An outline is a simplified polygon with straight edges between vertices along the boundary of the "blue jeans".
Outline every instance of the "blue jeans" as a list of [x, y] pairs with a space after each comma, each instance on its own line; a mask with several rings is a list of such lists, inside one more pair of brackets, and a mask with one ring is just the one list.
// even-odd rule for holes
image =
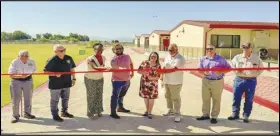
[[233, 94], [233, 100], [232, 111], [234, 116], [239, 116], [240, 109], [240, 105], [243, 93], [245, 92], [245, 99], [243, 116], [245, 117], [249, 117], [251, 113], [252, 109], [254, 96], [257, 83], [257, 79], [256, 78], [252, 79], [248, 79], [246, 80], [239, 77], [237, 77], [234, 79]]
[[126, 94], [128, 89], [130, 85], [130, 81], [112, 81], [113, 90], [111, 98], [111, 114], [115, 114], [116, 112], [117, 105], [120, 108], [124, 108], [123, 105], [123, 99]]

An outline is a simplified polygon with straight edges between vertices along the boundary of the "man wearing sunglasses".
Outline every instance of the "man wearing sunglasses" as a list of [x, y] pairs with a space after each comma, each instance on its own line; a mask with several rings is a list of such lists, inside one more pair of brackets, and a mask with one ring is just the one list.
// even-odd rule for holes
[[[240, 105], [243, 93], [245, 93], [245, 99], [243, 115], [244, 119], [243, 120], [244, 124], [249, 122], [249, 117], [251, 113], [252, 109], [254, 95], [257, 83], [257, 76], [258, 76], [264, 71], [256, 70], [247, 70], [245, 71], [239, 70], [236, 72], [236, 76], [234, 80], [233, 92], [233, 96], [232, 115], [227, 119], [230, 120], [235, 120], [239, 119]], [[246, 43], [241, 46], [243, 49], [243, 53], [241, 54], [236, 55], [232, 60], [232, 66], [235, 68], [258, 68], [263, 67], [263, 65], [262, 61], [256, 53], [252, 53], [252, 45], [249, 41], [248, 43]]]
[[117, 115], [116, 111], [116, 107], [118, 112], [130, 112], [130, 110], [125, 109], [123, 105], [123, 100], [129, 88], [130, 84], [130, 79], [134, 76], [133, 65], [133, 64], [129, 55], [124, 54], [123, 51], [124, 49], [122, 45], [118, 44], [116, 44], [112, 49], [115, 54], [115, 55], [111, 61], [112, 70], [113, 69], [123, 69], [125, 70], [130, 69], [133, 71], [129, 72], [112, 72], [112, 80], [113, 90], [111, 98], [111, 115], [109, 115], [113, 118], [117, 119], [121, 118]]
[[18, 59], [13, 60], [10, 65], [9, 67], [8, 74], [14, 74], [9, 77], [13, 78], [11, 80], [10, 89], [12, 101], [12, 105], [13, 117], [11, 121], [11, 123], [15, 123], [19, 121], [19, 116], [20, 118], [19, 111], [19, 104], [21, 100], [22, 96], [22, 92], [23, 93], [24, 101], [24, 118], [30, 119], [34, 119], [36, 117], [35, 116], [31, 114], [32, 102], [33, 88], [33, 84], [32, 73], [36, 71], [36, 66], [34, 61], [30, 59], [29, 58], [29, 53], [27, 50], [23, 50], [18, 52]]
[[[72, 74], [72, 80], [71, 78], [71, 74], [62, 74], [64, 75], [58, 74], [53, 74], [49, 75], [49, 84], [48, 86], [50, 90], [51, 99], [50, 102], [51, 111], [53, 118], [53, 120], [60, 122], [64, 121], [63, 120], [58, 114], [58, 104], [60, 96], [62, 99], [62, 107], [61, 116], [64, 117], [72, 118], [74, 117], [72, 114], [68, 113], [68, 103], [70, 92], [70, 87], [72, 87], [75, 83], [76, 79], [75, 77], [75, 73]], [[53, 57], [48, 60], [44, 70], [46, 72], [75, 72], [74, 69], [76, 66], [71, 56], [65, 55], [65, 53], [66, 49], [62, 45], [58, 44], [53, 47], [55, 54]]]
[[182, 86], [183, 80], [183, 71], [176, 71], [177, 68], [184, 68], [185, 61], [184, 57], [180, 54], [178, 52], [178, 48], [176, 44], [171, 44], [168, 49], [169, 53], [167, 57], [165, 58], [163, 66], [163, 69], [169, 69], [169, 71], [167, 71], [163, 72], [163, 82], [165, 85], [165, 96], [167, 103], [168, 112], [162, 115], [166, 116], [170, 116], [175, 114], [175, 118], [174, 121], [176, 122], [180, 122], [181, 120], [180, 110], [181, 106], [181, 99], [180, 94]]
[[[225, 73], [229, 72], [229, 70], [224, 70], [226, 71], [200, 71], [198, 72], [204, 75], [204, 78], [202, 80], [202, 107], [202, 111], [203, 115], [202, 116], [197, 118], [197, 120], [209, 120], [210, 118], [211, 99], [212, 99], [212, 103], [211, 118], [210, 122], [213, 124], [217, 124], [217, 118], [220, 112], [221, 99], [224, 83], [224, 78], [223, 78]], [[202, 58], [201, 58], [199, 66], [200, 69], [223, 68], [228, 69], [232, 67], [230, 65], [225, 58], [221, 56], [216, 54], [214, 45], [209, 44], [208, 46], [207, 44], [206, 51], [207, 55]]]

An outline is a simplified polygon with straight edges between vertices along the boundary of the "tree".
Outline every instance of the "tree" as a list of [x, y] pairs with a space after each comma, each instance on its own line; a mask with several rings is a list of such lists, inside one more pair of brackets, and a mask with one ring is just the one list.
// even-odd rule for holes
[[44, 36], [43, 37], [46, 39], [51, 39], [52, 35], [51, 33], [46, 33], [42, 35]]
[[15, 40], [20, 40], [31, 39], [31, 36], [23, 32], [18, 30], [19, 31], [14, 31], [12, 35], [14, 41]]
[[39, 39], [37, 40], [41, 39], [42, 35], [41, 37], [41, 34], [36, 34], [36, 39]]

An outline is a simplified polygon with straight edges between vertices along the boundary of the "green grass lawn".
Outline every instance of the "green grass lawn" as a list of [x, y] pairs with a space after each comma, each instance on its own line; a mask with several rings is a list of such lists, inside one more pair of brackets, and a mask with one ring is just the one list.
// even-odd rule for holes
[[[17, 55], [19, 51], [24, 49], [28, 50], [30, 54], [30, 58], [34, 60], [37, 66], [37, 72], [43, 72], [43, 67], [45, 66], [47, 59], [54, 55], [52, 48], [53, 45], [49, 44], [2, 44], [1, 47], [1, 73], [7, 73], [10, 64], [13, 59], [17, 58]], [[92, 48], [86, 48], [86, 46], [76, 45], [65, 45], [66, 49], [66, 54], [72, 56], [76, 64], [77, 63], [90, 55], [94, 53], [93, 52]], [[10, 82], [10, 77], [8, 76], [1, 76], [1, 107], [11, 102], [9, 86]], [[33, 76], [34, 84], [34, 88], [38, 87], [39, 86], [48, 80], [48, 76], [46, 75], [35, 75]], [[79, 55], [79, 49], [83, 49], [87, 51], [85, 55]]]

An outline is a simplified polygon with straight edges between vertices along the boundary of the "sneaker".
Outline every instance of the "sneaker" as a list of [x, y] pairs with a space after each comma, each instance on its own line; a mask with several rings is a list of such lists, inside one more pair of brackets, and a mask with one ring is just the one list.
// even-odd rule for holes
[[201, 120], [209, 120], [211, 118], [207, 116], [208, 117], [204, 116], [200, 116], [202, 117], [195, 118], [200, 121]]
[[245, 123], [249, 123], [249, 118], [248, 117], [244, 117], [243, 122]]
[[152, 119], [152, 114], [149, 114], [147, 115], [149, 119]]
[[180, 115], [176, 115], [174, 121], [178, 123], [179, 121], [180, 123], [181, 119]]
[[121, 117], [116, 114], [110, 114], [111, 117], [117, 119], [121, 119], [119, 118]]
[[211, 124], [216, 124], [217, 123], [217, 119], [213, 118], [210, 120]]
[[61, 115], [63, 117], [73, 118], [75, 117], [71, 114], [67, 112], [62, 112]]
[[231, 115], [233, 116], [228, 117], [228, 120], [235, 120], [239, 119], [239, 116], [235, 116]]
[[166, 112], [168, 113], [163, 114], [163, 116], [171, 116], [175, 115], [175, 113], [171, 111]]
[[28, 113], [25, 113], [24, 118], [31, 119], [37, 118], [33, 115]]
[[58, 116], [53, 116], [53, 120], [57, 121], [58, 122], [63, 122], [63, 120], [60, 116], [56, 115]]
[[11, 123], [16, 123], [20, 120], [19, 119], [18, 117], [14, 117], [11, 119]]
[[146, 112], [141, 116], [148, 116], [148, 112]]
[[117, 112], [123, 112], [127, 113], [131, 111], [124, 108], [119, 108], [118, 107]]

